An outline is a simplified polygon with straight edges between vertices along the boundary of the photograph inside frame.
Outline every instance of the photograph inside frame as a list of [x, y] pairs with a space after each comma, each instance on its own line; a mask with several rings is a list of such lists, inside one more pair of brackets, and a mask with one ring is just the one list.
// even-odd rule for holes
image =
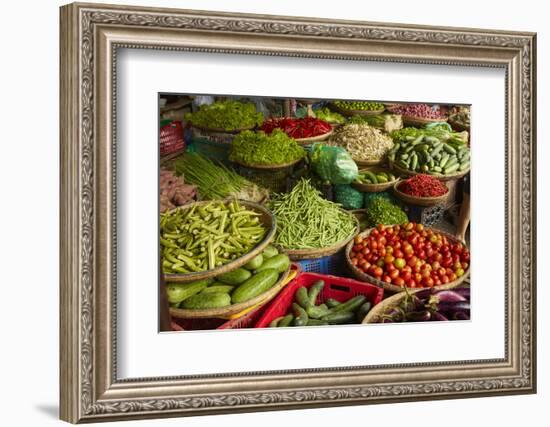
[[357, 324], [470, 320], [470, 260], [469, 241], [470, 205], [470, 105], [416, 103], [395, 101], [319, 99], [160, 93], [159, 98], [159, 240], [161, 313], [168, 313], [171, 331], [297, 327], [326, 327]]

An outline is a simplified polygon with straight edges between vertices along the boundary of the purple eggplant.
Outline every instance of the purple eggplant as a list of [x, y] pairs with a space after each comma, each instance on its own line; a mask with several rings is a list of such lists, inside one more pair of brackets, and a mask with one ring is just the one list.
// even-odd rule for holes
[[437, 305], [437, 311], [444, 312], [453, 313], [459, 311], [469, 311], [470, 309], [470, 303], [466, 301], [458, 301], [456, 302], [439, 302]]
[[421, 311], [411, 312], [407, 313], [406, 316], [407, 321], [417, 322], [428, 321], [431, 319], [431, 312], [427, 310], [423, 310], [425, 311]]
[[436, 293], [435, 296], [440, 302], [450, 302], [467, 301], [467, 299], [463, 296], [458, 293], [451, 290], [443, 290], [441, 291]]
[[458, 311], [453, 314], [453, 319], [456, 320], [470, 320], [469, 312], [459, 311]]
[[428, 298], [433, 293], [433, 289], [431, 288], [425, 288], [413, 294], [414, 296], [415, 297], [421, 300], [424, 300]]
[[431, 318], [432, 321], [448, 321], [449, 319], [445, 316], [442, 314], [438, 312], [433, 312]]
[[468, 300], [470, 300], [470, 288], [468, 287], [463, 287], [461, 288], [457, 288], [453, 289], [454, 292], [462, 296]]
[[394, 321], [393, 320], [388, 318], [384, 318], [381, 323], [394, 323]]

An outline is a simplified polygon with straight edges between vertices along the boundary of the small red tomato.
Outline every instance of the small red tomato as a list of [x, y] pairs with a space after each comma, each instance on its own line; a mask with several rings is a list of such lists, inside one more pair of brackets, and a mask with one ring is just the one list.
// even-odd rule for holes
[[404, 286], [405, 283], [403, 279], [399, 277], [397, 278], [392, 280], [392, 283], [398, 286]]
[[395, 259], [395, 257], [390, 253], [386, 253], [385, 257], [384, 258], [384, 262], [387, 264], [392, 264]]
[[457, 276], [454, 272], [450, 272], [452, 273], [448, 274], [449, 281], [452, 282], [456, 280], [457, 280]]
[[393, 253], [394, 257], [399, 258], [404, 258], [404, 252], [399, 249], [395, 249], [395, 247]]
[[384, 260], [383, 258], [379, 258], [376, 262], [376, 265], [379, 267], [383, 267], [384, 265]]
[[397, 278], [398, 276], [399, 278], [399, 270], [396, 269], [389, 272], [389, 275], [392, 280]]
[[441, 281], [444, 285], [445, 284], [449, 283], [449, 277], [447, 275], [443, 275], [442, 277], [441, 275]]
[[378, 247], [378, 243], [375, 241], [371, 241], [369, 244], [370, 249], [377, 249]]
[[441, 265], [446, 268], [448, 268], [452, 266], [452, 260], [448, 258], [446, 258], [442, 261]]
[[418, 283], [420, 283], [421, 282], [423, 278], [421, 274], [419, 273], [415, 273], [414, 276], [414, 280]]
[[362, 249], [361, 252], [364, 255], [368, 255], [370, 253], [370, 249], [366, 247]]
[[384, 282], [391, 283], [392, 280], [390, 276], [388, 275], [384, 275], [382, 279]]
[[404, 280], [406, 281], [412, 279], [412, 276], [411, 272], [405, 271], [402, 270], [400, 276]]
[[379, 267], [375, 267], [374, 272], [374, 276], [378, 278], [382, 277], [383, 273], [383, 272], [382, 268]]
[[391, 273], [392, 271], [397, 270], [397, 269], [393, 263], [393, 262], [391, 263], [386, 265], [386, 271]]
[[357, 266], [359, 261], [358, 259], [354, 257], [354, 258], [351, 259], [351, 261], [352, 265]]
[[462, 267], [464, 270], [468, 269], [469, 264], [466, 262], [462, 262]]
[[441, 277], [445, 275], [446, 275], [446, 271], [445, 268], [440, 268], [437, 270], [437, 275], [438, 273], [439, 277]]
[[412, 231], [415, 225], [413, 222], [408, 222], [410, 223], [405, 224], [405, 230], [410, 231]]
[[412, 273], [412, 268], [410, 266], [406, 265], [405, 265], [402, 270], [407, 272]]
[[460, 268], [458, 269], [456, 269], [455, 272], [456, 276], [459, 277], [463, 276], [465, 272], [464, 273], [464, 269]]
[[405, 267], [406, 263], [405, 259], [404, 259], [400, 257], [396, 257], [393, 263], [396, 268], [398, 269], [402, 269]]
[[433, 281], [434, 281], [434, 285], [437, 286], [441, 285], [442, 284], [440, 278], [434, 278]]
[[413, 274], [414, 273], [420, 273], [421, 269], [420, 265], [418, 264], [416, 264], [416, 265], [412, 267]]
[[364, 255], [360, 252], [356, 254], [356, 258], [360, 260], [364, 258]]
[[370, 236], [377, 237], [379, 236], [379, 230], [375, 228], [375, 230], [374, 228], [370, 234]]
[[426, 277], [428, 278], [423, 278], [422, 283], [425, 287], [433, 287], [434, 285], [434, 280], [430, 277]]

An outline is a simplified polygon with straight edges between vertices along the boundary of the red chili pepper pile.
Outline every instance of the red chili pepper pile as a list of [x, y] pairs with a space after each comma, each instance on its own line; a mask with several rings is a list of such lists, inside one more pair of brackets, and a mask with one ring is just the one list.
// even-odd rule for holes
[[448, 192], [448, 188], [440, 181], [434, 177], [426, 174], [420, 174], [411, 177], [401, 183], [398, 188], [402, 192], [409, 195], [417, 197], [435, 197], [444, 195]]
[[292, 119], [290, 118], [275, 118], [267, 120], [261, 127], [260, 129], [266, 133], [270, 134], [276, 128], [282, 129], [287, 135], [295, 139], [308, 138], [324, 134], [330, 131], [332, 127], [328, 122], [315, 118], [307, 117], [305, 118]]

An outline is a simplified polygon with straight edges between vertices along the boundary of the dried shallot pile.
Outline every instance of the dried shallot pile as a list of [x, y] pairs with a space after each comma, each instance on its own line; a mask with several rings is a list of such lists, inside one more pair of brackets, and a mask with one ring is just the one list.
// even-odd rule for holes
[[184, 183], [183, 176], [181, 177], [176, 176], [172, 171], [161, 169], [160, 172], [160, 213], [167, 211], [194, 201], [196, 194], [196, 188], [195, 186]]

